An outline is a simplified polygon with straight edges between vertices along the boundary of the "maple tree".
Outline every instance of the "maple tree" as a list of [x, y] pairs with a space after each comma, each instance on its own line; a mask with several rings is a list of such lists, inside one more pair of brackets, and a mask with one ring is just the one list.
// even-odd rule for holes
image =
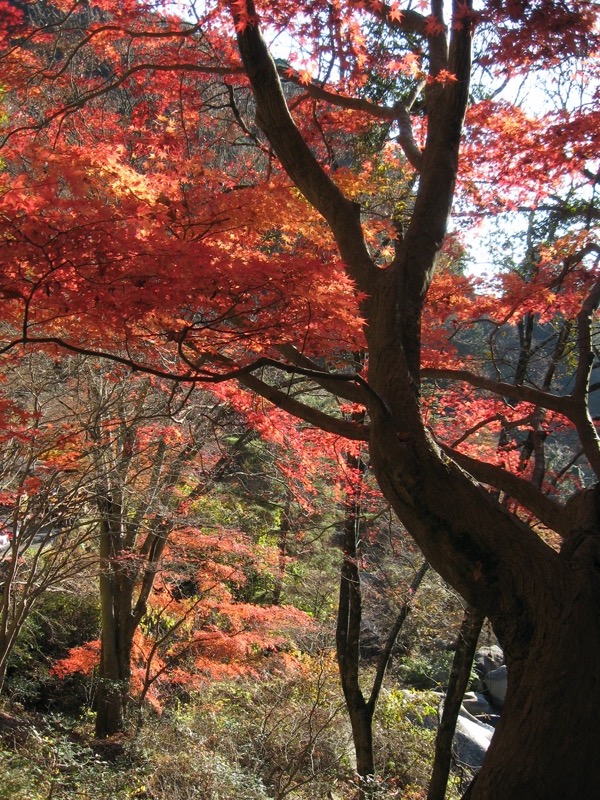
[[[268, 548], [252, 550], [248, 537], [236, 528], [229, 529], [211, 515], [211, 507], [220, 508], [214, 488], [231, 467], [241, 447], [258, 434], [245, 426], [240, 415], [208, 393], [164, 387], [159, 381], [140, 377], [123, 382], [123, 373], [83, 359], [73, 365], [74, 386], [62, 382], [54, 392], [71, 414], [80, 462], [72, 472], [89, 477], [85, 496], [88, 527], [95, 533], [94, 562], [98, 571], [101, 639], [78, 646], [52, 668], [59, 678], [78, 671], [95, 676], [96, 735], [101, 738], [123, 730], [132, 696], [140, 704], [147, 700], [160, 709], [163, 698], [180, 685], [189, 691], [211, 677], [236, 676], [258, 670], [262, 654], [272, 655], [269, 666], [285, 668], [285, 653], [275, 656], [294, 628], [311, 626], [308, 617], [290, 606], [273, 608], [236, 597], [243, 589], [249, 572], [264, 573], [275, 557]], [[64, 546], [59, 550], [75, 572], [80, 568]]]
[[[594, 9], [585, 2], [509, 4], [434, 1], [421, 9], [375, 0], [256, 4], [249, 0], [162, 7], [158, 4], [98, 2], [94, 8], [56, 0], [49, 20], [28, 13], [28, 4], [3, 3], [7, 35], [0, 80], [9, 87], [1, 207], [5, 353], [24, 347], [58, 345], [77, 352], [93, 352], [180, 382], [208, 381], [232, 398], [231, 380], [331, 435], [369, 442], [370, 460], [383, 492], [433, 567], [492, 623], [506, 655], [510, 679], [504, 714], [485, 763], [467, 797], [594, 797], [600, 791], [600, 771], [591, 749], [598, 733], [594, 663], [598, 654], [597, 500], [600, 447], [589, 404], [596, 312], [600, 297], [592, 223], [597, 220], [598, 42]], [[590, 211], [568, 226], [572, 198], [562, 206], [567, 225], [532, 252], [535, 270], [505, 272], [488, 295], [472, 291], [465, 277], [441, 266], [457, 249], [446, 228], [455, 193], [463, 218], [541, 205], [563, 194], [571, 176], [577, 184], [576, 204]], [[488, 319], [498, 330], [514, 320], [526, 331], [530, 316], [568, 322], [569, 342], [553, 350], [573, 382], [546, 385], [528, 368], [518, 377], [510, 365], [493, 376], [456, 346], [454, 331]], [[519, 426], [539, 438], [556, 417], [556, 433], [578, 438], [586, 483], [565, 500], [544, 477], [539, 447], [536, 476], [524, 474], [489, 438]], [[493, 94], [497, 85], [525, 74], [543, 85], [557, 72], [579, 87], [578, 101], [541, 112]], [[289, 61], [272, 60], [266, 40], [284, 30], [291, 39]], [[322, 392], [368, 412], [364, 422], [348, 420]], [[538, 535], [544, 527], [562, 539], [560, 547]], [[367, 349], [369, 362], [364, 370], [354, 355]]]
[[[96, 701], [98, 714], [97, 733], [102, 736], [122, 731], [124, 724], [123, 714], [133, 703], [140, 709], [147, 705], [159, 712], [173, 698], [203, 689], [209, 681], [234, 681], [244, 676], [263, 681], [274, 673], [281, 675], [298, 665], [297, 659], [287, 652], [294, 648], [294, 633], [311, 627], [310, 617], [290, 606], [279, 607], [242, 601], [236, 594], [243, 591], [251, 567], [259, 571], [266, 568], [241, 532], [222, 530], [209, 536], [192, 527], [173, 531], [165, 548], [163, 563], [159, 567], [148, 598], [146, 610], [133, 631], [127, 654], [128, 660], [115, 684], [123, 698], [114, 714], [115, 702], [105, 708], [103, 697]], [[62, 679], [75, 673], [81, 673], [93, 679], [93, 684], [108, 680], [103, 662], [102, 648], [113, 629], [103, 630], [102, 640], [93, 640], [72, 648], [68, 654], [53, 664], [51, 673]], [[137, 592], [145, 587], [138, 579]], [[117, 643], [123, 647], [122, 636]]]
[[[276, 648], [278, 628], [298, 624], [293, 609], [282, 608], [269, 612], [251, 603], [237, 602], [227, 584], [241, 586], [245, 582], [244, 557], [249, 564], [255, 561], [241, 532], [223, 530], [206, 536], [201, 529], [211, 523], [202, 512], [202, 502], [249, 435], [243, 428], [226, 443], [224, 434], [239, 418], [211, 395], [169, 390], [146, 379], [122, 383], [117, 371], [91, 376], [81, 390], [90, 395], [84, 406], [91, 411], [91, 421], [86, 425], [96, 463], [96, 482], [91, 500], [99, 530], [101, 633], [96, 692], [96, 734], [101, 737], [123, 730], [130, 695], [157, 701], [157, 688], [168, 668], [170, 684], [195, 684], [194, 674], [236, 674], [250, 669], [250, 654], [256, 647]], [[94, 667], [98, 648], [86, 644], [61, 665], [59, 670]], [[191, 667], [186, 670], [184, 661], [194, 655]], [[186, 566], [178, 575], [177, 562]]]
[[188, 469], [203, 442], [191, 429], [186, 440], [184, 431], [173, 426], [170, 417], [176, 410], [170, 402], [174, 399], [170, 392], [163, 397], [145, 381], [127, 385], [126, 396], [117, 375], [107, 374], [89, 382], [89, 403], [94, 412], [89, 428], [91, 441], [98, 452], [99, 470], [94, 498], [99, 526], [101, 645], [96, 704], [96, 731], [98, 736], [105, 736], [122, 729], [130, 688], [134, 641], [140, 625], [146, 614], [148, 601], [173, 524], [173, 515], [183, 470]]

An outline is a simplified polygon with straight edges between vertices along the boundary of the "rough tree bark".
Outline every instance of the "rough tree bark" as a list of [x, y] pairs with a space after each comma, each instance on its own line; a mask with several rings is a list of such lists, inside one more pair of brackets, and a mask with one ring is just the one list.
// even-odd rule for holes
[[[600, 655], [600, 629], [597, 610], [600, 606], [600, 498], [596, 487], [575, 499], [567, 508], [559, 509], [528, 487], [517, 498], [527, 506], [542, 509], [552, 507], [565, 544], [560, 554], [552, 550], [525, 524], [507, 510], [432, 439], [420, 416], [420, 326], [423, 306], [449, 216], [458, 168], [458, 151], [469, 88], [471, 35], [468, 19], [454, 23], [446, 49], [446, 34], [430, 35], [430, 70], [448, 69], [457, 80], [444, 86], [434, 81], [426, 87], [428, 127], [415, 206], [408, 229], [392, 263], [385, 270], [376, 268], [364, 243], [357, 206], [345, 198], [313, 156], [289, 114], [273, 62], [260, 35], [254, 4], [249, 1], [238, 34], [239, 48], [257, 105], [257, 121], [290, 178], [329, 224], [349, 273], [366, 297], [361, 307], [369, 349], [368, 390], [363, 393], [370, 417], [370, 456], [380, 487], [432, 566], [478, 611], [489, 618], [505, 653], [510, 677], [504, 713], [480, 774], [466, 794], [470, 800], [595, 798], [600, 796], [600, 762], [594, 753], [600, 733], [600, 686], [593, 666]], [[600, 456], [597, 437], [585, 401], [592, 360], [589, 323], [600, 298], [600, 281], [581, 307], [579, 340], [580, 360], [573, 395], [558, 399], [537, 392], [542, 406], [556, 402], [575, 425], [590, 464], [598, 471]], [[511, 390], [524, 399], [523, 386]], [[587, 650], [581, 658], [581, 642]]]

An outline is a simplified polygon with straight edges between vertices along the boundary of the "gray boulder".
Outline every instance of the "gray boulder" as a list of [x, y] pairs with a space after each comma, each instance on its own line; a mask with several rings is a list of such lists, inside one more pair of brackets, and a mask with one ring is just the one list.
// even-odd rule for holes
[[488, 673], [496, 669], [504, 664], [504, 655], [502, 649], [496, 645], [489, 646], [480, 648], [475, 654], [474, 665], [475, 672], [482, 678]]
[[481, 766], [486, 752], [491, 742], [494, 731], [493, 727], [477, 720], [468, 713], [461, 710], [457, 722], [453, 746], [455, 757], [459, 763], [477, 771]]
[[[464, 705], [461, 705], [456, 725], [453, 742], [453, 755], [458, 763], [473, 770], [478, 770], [481, 766], [495, 730], [493, 726], [480, 721], [467, 710]], [[444, 698], [442, 698], [438, 708], [439, 718], [442, 719]], [[467, 697], [473, 693], [468, 693]]]
[[506, 666], [502, 666], [487, 673], [484, 677], [484, 683], [488, 691], [493, 705], [498, 708], [503, 708], [506, 695], [508, 678]]

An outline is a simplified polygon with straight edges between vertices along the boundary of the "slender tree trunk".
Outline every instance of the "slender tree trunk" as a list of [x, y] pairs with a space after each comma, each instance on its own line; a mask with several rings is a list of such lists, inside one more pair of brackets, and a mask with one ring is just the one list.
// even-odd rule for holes
[[375, 772], [373, 751], [372, 728], [373, 706], [368, 704], [359, 686], [360, 642], [360, 631], [362, 619], [362, 596], [357, 544], [360, 539], [360, 508], [362, 481], [365, 465], [359, 457], [347, 455], [346, 460], [348, 468], [354, 472], [355, 477], [347, 488], [345, 500], [343, 557], [340, 576], [340, 589], [336, 636], [336, 648], [339, 673], [347, 709], [350, 719], [356, 758], [357, 773], [361, 782], [360, 796], [365, 797], [365, 789]]
[[278, 550], [278, 564], [275, 579], [272, 602], [273, 605], [280, 605], [284, 582], [287, 560], [287, 550], [288, 538], [291, 526], [291, 494], [288, 490], [278, 533], [278, 540], [277, 544]]
[[485, 617], [472, 607], [467, 607], [459, 632], [440, 723], [436, 737], [435, 752], [432, 775], [426, 800], [444, 800], [451, 765], [452, 745], [458, 717], [463, 698], [468, 685], [476, 647]]
[[368, 700], [364, 697], [360, 684], [360, 633], [362, 618], [362, 597], [359, 547], [361, 524], [361, 501], [363, 477], [366, 466], [363, 460], [355, 456], [346, 456], [347, 465], [356, 476], [346, 493], [344, 524], [344, 558], [341, 569], [339, 602], [336, 635], [336, 648], [339, 673], [347, 709], [351, 724], [357, 771], [360, 781], [359, 797], [368, 798], [374, 789], [375, 764], [373, 745], [373, 718], [385, 674], [397, 639], [410, 610], [412, 600], [429, 567], [426, 561], [416, 574], [409, 589], [408, 597], [397, 616], [378, 658], [375, 677]]
[[357, 771], [360, 781], [360, 796], [365, 798], [369, 797], [369, 785], [375, 774], [375, 769], [373, 745], [373, 709], [363, 700], [355, 696], [350, 699], [346, 696], [346, 702], [351, 724]]
[[4, 637], [0, 636], [0, 695], [3, 690], [7, 672], [8, 660], [11, 650], [7, 644]]
[[9, 658], [15, 642], [14, 619], [15, 600], [14, 595], [14, 583], [16, 579], [18, 558], [12, 547], [10, 557], [0, 561], [0, 693], [3, 690]]
[[9, 661], [19, 635], [34, 606], [33, 602], [25, 604], [21, 600], [16, 609], [12, 609], [12, 618], [7, 625], [2, 625], [0, 632], [0, 694], [3, 691], [6, 678]]
[[18, 567], [20, 558], [17, 550], [13, 550], [8, 558], [0, 562], [0, 694], [3, 691], [7, 673], [8, 664], [16, 642], [39, 597], [40, 593], [35, 584], [34, 576], [29, 571], [20, 576]]

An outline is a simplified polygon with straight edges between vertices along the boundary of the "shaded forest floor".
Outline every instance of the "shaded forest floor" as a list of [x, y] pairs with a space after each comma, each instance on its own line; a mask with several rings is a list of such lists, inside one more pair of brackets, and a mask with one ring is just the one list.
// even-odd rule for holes
[[[128, 733], [102, 741], [93, 738], [93, 716], [91, 712], [75, 719], [61, 715], [28, 711], [7, 704], [0, 714], [0, 800], [233, 800], [349, 800], [356, 796], [351, 743], [344, 713], [332, 690], [331, 675], [318, 679], [303, 677], [294, 683], [272, 681], [265, 685], [244, 683], [208, 687], [205, 694], [137, 722]], [[391, 691], [384, 696], [378, 727], [379, 758], [384, 767], [374, 798], [417, 800], [424, 797], [430, 770], [434, 732], [422, 724], [427, 715], [434, 715], [433, 696], [425, 691], [407, 701], [406, 694]], [[458, 777], [450, 796], [457, 797]]]

